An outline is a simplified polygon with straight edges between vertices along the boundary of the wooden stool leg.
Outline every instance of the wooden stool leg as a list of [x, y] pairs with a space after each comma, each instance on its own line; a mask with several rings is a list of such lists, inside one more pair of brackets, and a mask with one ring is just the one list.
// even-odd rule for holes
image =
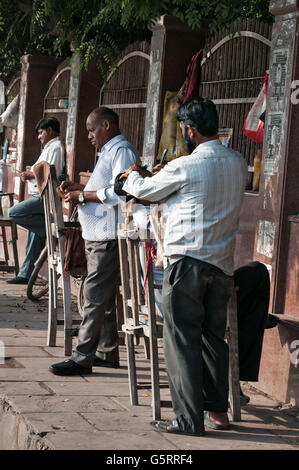
[[232, 295], [229, 301], [228, 308], [229, 339], [229, 398], [232, 417], [233, 421], [241, 421], [240, 393], [239, 372], [238, 342], [237, 308], [236, 290], [234, 290]]
[[5, 260], [5, 264], [9, 265], [8, 264], [9, 258], [9, 254], [7, 242], [6, 231], [6, 227], [2, 227], [2, 235], [3, 247]]
[[48, 266], [49, 297], [48, 304], [48, 323], [47, 342], [47, 346], [54, 347], [56, 344], [57, 322], [57, 292], [56, 279], [54, 275], [53, 257], [54, 249], [54, 242], [51, 229], [51, 216], [50, 209], [49, 190], [48, 186], [45, 191], [45, 195], [43, 200], [44, 204], [45, 221], [47, 237]]
[[63, 301], [64, 323], [64, 352], [65, 356], [70, 356], [72, 353], [72, 319], [71, 302], [71, 298], [70, 279], [69, 275], [65, 279], [62, 272], [63, 281], [62, 279], [63, 297]]
[[144, 350], [145, 356], [147, 360], [150, 360], [150, 342], [149, 337], [148, 337], [144, 335], [143, 339], [144, 343]]
[[[147, 282], [145, 287], [146, 303], [148, 305], [149, 317], [149, 333], [150, 355], [151, 374], [152, 392], [152, 403], [153, 419], [157, 420], [161, 419], [160, 387], [159, 374], [158, 348], [157, 343], [157, 337], [156, 314], [155, 303], [153, 274], [152, 265], [149, 270]], [[144, 248], [144, 255], [146, 259], [146, 252]]]
[[14, 260], [14, 264], [16, 277], [19, 271], [18, 251], [17, 248], [17, 228], [16, 224], [12, 224], [11, 228], [12, 242], [11, 240], [12, 245]]
[[138, 405], [138, 396], [137, 385], [136, 364], [135, 360], [134, 341], [134, 336], [130, 334], [126, 334], [127, 357], [128, 363], [128, 375], [129, 381], [130, 397], [130, 401], [132, 405]]
[[[131, 318], [132, 322], [132, 315], [129, 310], [128, 303], [128, 299], [130, 299], [129, 271], [128, 262], [128, 249], [127, 242], [125, 238], [118, 238], [119, 254], [120, 264], [121, 284], [122, 288], [121, 290], [123, 302], [124, 325], [123, 326], [125, 332], [127, 325]], [[134, 344], [134, 335], [126, 333], [125, 337], [126, 339], [126, 344], [128, 367], [128, 373], [130, 397], [130, 401], [132, 405], [138, 405], [137, 377], [136, 372], [136, 368]]]
[[55, 282], [53, 269], [50, 265], [50, 259], [49, 261], [48, 275], [49, 283], [49, 290], [48, 313], [48, 327], [47, 346], [53, 347], [56, 346], [57, 322], [57, 286], [55, 286]]

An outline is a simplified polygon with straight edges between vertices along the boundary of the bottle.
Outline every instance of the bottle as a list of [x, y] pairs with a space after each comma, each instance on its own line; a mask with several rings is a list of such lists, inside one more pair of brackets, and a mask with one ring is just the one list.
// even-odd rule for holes
[[9, 196], [3, 196], [2, 199], [2, 208], [3, 216], [7, 218], [9, 216], [10, 202]]
[[254, 191], [258, 191], [259, 189], [260, 175], [261, 171], [262, 151], [263, 150], [259, 149], [254, 159], [253, 165], [254, 167], [254, 172], [252, 188]]

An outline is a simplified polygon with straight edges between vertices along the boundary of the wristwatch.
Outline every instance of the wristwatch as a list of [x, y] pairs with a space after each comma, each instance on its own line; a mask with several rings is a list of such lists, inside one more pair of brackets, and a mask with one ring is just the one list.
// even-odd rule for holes
[[83, 191], [79, 193], [78, 200], [80, 204], [84, 205], [85, 201], [84, 195]]

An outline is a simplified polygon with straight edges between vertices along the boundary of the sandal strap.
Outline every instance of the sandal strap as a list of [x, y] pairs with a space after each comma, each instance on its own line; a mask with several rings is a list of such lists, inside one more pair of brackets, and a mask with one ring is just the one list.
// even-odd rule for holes
[[170, 420], [160, 421], [156, 421], [152, 422], [157, 429], [163, 431], [171, 433], [172, 432], [179, 432], [180, 430], [177, 418], [174, 418]]
[[181, 431], [177, 418], [176, 417], [174, 418], [173, 419], [168, 421], [169, 424], [167, 424], [171, 427], [172, 431], [177, 431], [175, 432]]

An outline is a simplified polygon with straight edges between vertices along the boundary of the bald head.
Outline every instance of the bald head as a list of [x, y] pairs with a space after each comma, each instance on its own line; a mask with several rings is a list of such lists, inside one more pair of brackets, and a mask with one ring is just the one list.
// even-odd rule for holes
[[89, 115], [86, 122], [86, 125], [88, 133], [88, 139], [91, 141], [92, 145], [96, 146], [99, 150], [110, 140], [115, 136], [120, 134], [119, 124], [119, 120], [118, 115], [114, 111], [109, 108], [105, 107], [100, 107], [93, 110]]
[[93, 115], [95, 119], [99, 122], [104, 119], [106, 119], [111, 123], [118, 127], [119, 125], [119, 118], [117, 114], [111, 109], [107, 107], [98, 107], [100, 108], [95, 108], [89, 115]]

